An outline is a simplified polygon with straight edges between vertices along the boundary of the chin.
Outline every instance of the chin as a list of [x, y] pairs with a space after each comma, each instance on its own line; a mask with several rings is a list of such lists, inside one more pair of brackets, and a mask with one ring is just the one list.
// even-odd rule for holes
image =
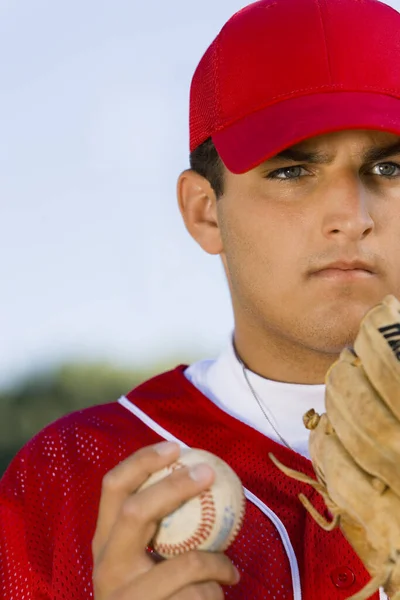
[[348, 329], [346, 332], [338, 332], [337, 330], [328, 334], [324, 341], [319, 340], [317, 350], [326, 354], [339, 355], [344, 348], [348, 347], [352, 348], [354, 345], [358, 330], [358, 327], [357, 330], [351, 333]]
[[318, 313], [318, 333], [314, 329], [314, 334], [317, 333], [318, 339], [316, 345], [320, 351], [334, 354], [338, 354], [346, 347], [352, 347], [357, 336], [362, 319], [371, 308], [381, 301], [384, 296], [382, 298], [366, 301], [349, 301], [336, 303], [334, 307], [324, 306]]
[[377, 304], [380, 300], [373, 302], [366, 304], [350, 304], [343, 310], [336, 310], [334, 314], [325, 315], [325, 318], [320, 320], [319, 345], [321, 350], [333, 354], [339, 354], [344, 348], [353, 346], [359, 330], [362, 319], [371, 308]]

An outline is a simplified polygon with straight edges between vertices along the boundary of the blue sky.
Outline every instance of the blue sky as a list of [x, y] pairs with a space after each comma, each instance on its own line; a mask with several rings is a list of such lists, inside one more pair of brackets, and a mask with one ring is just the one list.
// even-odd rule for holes
[[204, 0], [195, 3], [182, 0], [143, 2], [128, 0], [100, 1], [0, 0], [0, 113], [1, 117], [0, 164], [2, 195], [0, 206], [0, 385], [22, 376], [26, 372], [72, 358], [106, 359], [129, 365], [142, 365], [171, 355], [179, 359], [216, 354], [232, 329], [232, 313], [220, 259], [205, 255], [189, 237], [180, 219], [175, 196], [177, 174], [188, 166], [188, 96], [191, 77], [200, 57], [227, 18], [246, 3], [239, 0]]
[[[203, 253], [185, 231], [176, 206], [175, 189], [177, 174], [188, 166], [188, 99], [191, 76], [201, 56], [228, 17], [248, 2], [241, 0], [177, 0], [146, 2], [134, 0], [71, 0], [62, 3], [51, 0], [0, 0], [0, 169], [2, 192], [0, 207], [0, 385], [4, 385], [30, 371], [70, 359], [103, 359], [138, 367], [171, 355], [178, 360], [215, 355], [228, 338], [233, 322], [227, 286], [219, 259]], [[399, 8], [399, 1], [390, 3]]]

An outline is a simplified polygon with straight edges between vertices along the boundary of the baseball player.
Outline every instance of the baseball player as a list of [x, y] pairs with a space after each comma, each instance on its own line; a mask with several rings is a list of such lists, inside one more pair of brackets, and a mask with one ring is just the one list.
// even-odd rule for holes
[[[323, 531], [297, 498], [305, 492], [316, 510], [330, 520], [323, 498], [305, 483], [285, 476], [268, 457], [270, 453], [292, 470], [314, 477], [302, 415], [311, 408], [324, 413], [325, 375], [345, 347], [353, 345], [363, 316], [386, 295], [400, 296], [400, 13], [376, 0], [260, 0], [238, 11], [226, 24], [205, 53], [194, 74], [190, 94], [190, 168], [180, 175], [177, 188], [179, 205], [186, 228], [206, 253], [221, 256], [231, 294], [235, 323], [232, 341], [217, 359], [175, 368], [139, 386], [120, 400], [67, 415], [38, 433], [15, 457], [0, 483], [0, 598], [12, 600], [229, 600], [340, 600], [357, 594], [371, 579], [366, 567], [339, 529]], [[179, 457], [179, 442], [215, 453], [233, 467], [248, 491], [246, 514], [242, 530], [226, 554], [192, 551], [162, 562], [148, 550], [158, 522], [188, 499], [209, 488], [216, 474], [206, 465], [180, 470], [146, 490], [136, 491], [151, 474]], [[385, 597], [378, 590], [371, 597]]]

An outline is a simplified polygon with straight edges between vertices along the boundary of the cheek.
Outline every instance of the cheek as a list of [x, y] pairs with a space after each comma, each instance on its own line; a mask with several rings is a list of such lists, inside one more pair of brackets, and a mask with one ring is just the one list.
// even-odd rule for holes
[[381, 246], [377, 251], [377, 255], [380, 256], [383, 262], [382, 267], [387, 277], [388, 282], [397, 297], [400, 298], [400, 218], [397, 218], [397, 227], [394, 227], [395, 217], [392, 221], [392, 225], [391, 230], [386, 233], [382, 237], [382, 242]]
[[232, 286], [236, 293], [242, 295], [248, 293], [261, 299], [267, 293], [275, 298], [285, 298], [292, 293], [300, 277], [299, 259], [301, 255], [302, 239], [304, 244], [304, 236], [300, 235], [297, 219], [280, 218], [280, 216], [249, 210], [245, 215], [233, 215], [226, 224], [224, 246], [226, 250], [226, 261]]

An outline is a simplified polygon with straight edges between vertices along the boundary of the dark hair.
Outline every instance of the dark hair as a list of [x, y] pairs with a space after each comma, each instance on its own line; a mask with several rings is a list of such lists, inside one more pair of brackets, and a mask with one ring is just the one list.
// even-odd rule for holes
[[217, 151], [211, 138], [209, 138], [195, 149], [190, 155], [190, 165], [191, 169], [208, 180], [215, 193], [217, 198], [223, 195], [224, 177], [223, 163]]

